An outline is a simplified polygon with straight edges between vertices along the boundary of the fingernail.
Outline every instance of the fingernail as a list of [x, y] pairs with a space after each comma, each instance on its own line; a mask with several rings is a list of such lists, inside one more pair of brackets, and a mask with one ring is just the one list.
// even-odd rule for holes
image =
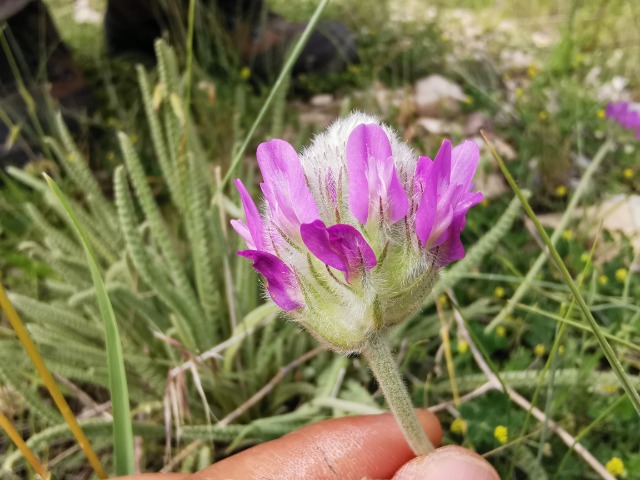
[[451, 446], [439, 449], [426, 456], [416, 458], [404, 466], [393, 479], [406, 480], [420, 479], [425, 480], [439, 479], [454, 480], [500, 480], [496, 471], [487, 461], [480, 456], [463, 448]]

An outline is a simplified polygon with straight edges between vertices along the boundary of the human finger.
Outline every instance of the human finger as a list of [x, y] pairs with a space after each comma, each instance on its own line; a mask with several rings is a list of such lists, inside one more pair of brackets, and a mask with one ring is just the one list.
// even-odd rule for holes
[[404, 465], [395, 475], [392, 480], [439, 480], [443, 479], [452, 480], [500, 480], [498, 473], [485, 459], [476, 453], [459, 446], [448, 446], [436, 450], [429, 455], [416, 457]]
[[[393, 416], [387, 414], [346, 417], [318, 422], [291, 433], [279, 439], [256, 446], [219, 462], [187, 478], [191, 480], [245, 480], [264, 478], [319, 480], [329, 478], [337, 478], [343, 480], [359, 480], [363, 478], [389, 478], [404, 464], [414, 456]], [[417, 410], [418, 417], [423, 428], [433, 444], [438, 445], [441, 439], [441, 428], [436, 416], [426, 410]]]

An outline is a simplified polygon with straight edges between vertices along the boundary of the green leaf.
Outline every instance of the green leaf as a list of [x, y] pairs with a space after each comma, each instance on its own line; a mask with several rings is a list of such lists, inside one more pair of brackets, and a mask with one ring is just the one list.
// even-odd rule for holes
[[123, 354], [115, 314], [102, 279], [97, 262], [83, 228], [76, 216], [68, 200], [55, 182], [45, 174], [45, 178], [51, 189], [66, 212], [83, 246], [95, 288], [99, 308], [104, 322], [107, 357], [107, 363], [113, 416], [114, 454], [115, 471], [116, 475], [126, 475], [134, 473], [134, 463], [133, 436], [127, 382], [124, 366]]

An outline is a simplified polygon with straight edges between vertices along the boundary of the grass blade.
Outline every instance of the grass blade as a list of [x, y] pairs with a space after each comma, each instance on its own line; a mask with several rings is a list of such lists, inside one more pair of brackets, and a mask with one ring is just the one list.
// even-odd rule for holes
[[114, 311], [110, 301], [95, 258], [90, 245], [83, 229], [66, 197], [54, 181], [49, 177], [45, 175], [46, 181], [69, 217], [84, 248], [95, 289], [99, 308], [104, 322], [110, 392], [111, 396], [113, 416], [114, 451], [115, 474], [120, 475], [134, 474], [133, 436], [128, 393], [128, 388], [124, 365], [123, 355]]
[[276, 98], [279, 91], [288, 81], [295, 62], [298, 58], [320, 18], [321, 15], [330, 0], [322, 0], [317, 7], [313, 15], [310, 19], [304, 31], [296, 43], [291, 52], [276, 81], [250, 129], [246, 136], [244, 141], [241, 146], [237, 151], [231, 163], [227, 172], [218, 188], [221, 190], [231, 178], [236, 167], [243, 157], [244, 153], [248, 147], [257, 128], [271, 105]]
[[45, 364], [37, 348], [20, 318], [18, 314], [9, 300], [4, 289], [0, 283], [0, 305], [20, 341], [63, 417], [69, 429], [73, 434], [81, 448], [87, 457], [98, 478], [103, 479], [107, 478], [105, 470], [80, 426], [69, 405], [57, 385], [51, 373]]
[[614, 351], [601, 330], [572, 277], [557, 251], [553, 243], [528, 202], [526, 197], [521, 190], [493, 145], [483, 132], [481, 133], [499, 167], [513, 191], [519, 198], [525, 211], [535, 225], [537, 231], [547, 248], [549, 254], [556, 265], [588, 322], [605, 356], [638, 414], [640, 415], [640, 395], [632, 385]]
[[46, 468], [42, 465], [35, 455], [22, 438], [20, 434], [8, 418], [0, 410], [0, 427], [4, 429], [7, 434], [24, 456], [27, 461], [41, 478], [47, 480], [51, 477]]

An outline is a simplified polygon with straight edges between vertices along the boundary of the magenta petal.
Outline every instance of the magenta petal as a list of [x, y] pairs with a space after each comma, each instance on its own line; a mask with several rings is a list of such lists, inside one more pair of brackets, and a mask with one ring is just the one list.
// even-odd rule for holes
[[360, 124], [352, 131], [347, 142], [348, 201], [351, 212], [360, 223], [366, 224], [369, 217], [369, 208], [377, 208], [381, 200], [391, 223], [395, 223], [406, 215], [409, 207], [409, 202], [406, 194], [400, 182], [392, 155], [390, 141], [381, 126], [374, 124]]
[[276, 139], [260, 144], [257, 150], [257, 160], [265, 182], [261, 186], [274, 218], [283, 226], [296, 231], [301, 223], [308, 223], [319, 218], [317, 206], [308, 186], [307, 181], [298, 156], [294, 148], [283, 140]]
[[[256, 205], [243, 184], [240, 179], [235, 179], [235, 184], [239, 192], [246, 218], [246, 225], [239, 221], [230, 221], [233, 227], [244, 239], [250, 249], [263, 250], [263, 237], [264, 228], [262, 219]], [[251, 243], [247, 237], [247, 233], [250, 235]]]
[[447, 232], [447, 239], [443, 244], [438, 247], [438, 260], [437, 265], [439, 269], [454, 261], [464, 258], [465, 252], [461, 239], [461, 234], [466, 224], [466, 219], [463, 214], [462, 216], [456, 217], [451, 223]]
[[437, 190], [441, 193], [445, 190], [450, 183], [451, 176], [452, 150], [451, 142], [445, 139], [442, 143], [440, 148], [436, 155], [433, 162], [434, 166], [432, 173], [437, 179]]
[[420, 195], [416, 212], [415, 228], [417, 236], [420, 241], [422, 246], [425, 246], [432, 232], [437, 211], [437, 179], [433, 173], [434, 169], [434, 164], [428, 157], [420, 157], [416, 169], [414, 180], [414, 190], [419, 189], [416, 193]]
[[253, 268], [261, 274], [266, 279], [268, 292], [275, 303], [281, 308], [287, 311], [295, 310], [304, 307], [301, 303], [297, 301], [295, 297], [299, 295], [299, 287], [295, 276], [289, 268], [281, 259], [274, 255], [267, 252], [252, 250], [237, 251], [237, 254], [253, 261]]
[[344, 224], [338, 224], [327, 228], [322, 221], [318, 220], [311, 223], [302, 225], [300, 231], [302, 239], [309, 251], [325, 264], [343, 272], [348, 283], [350, 275], [358, 275], [362, 268], [369, 270], [377, 264], [375, 254], [360, 232], [352, 226]]
[[480, 154], [478, 146], [473, 141], [466, 141], [455, 147], [452, 152], [452, 160], [451, 183], [464, 186], [464, 190], [468, 191], [473, 177], [477, 168]]

